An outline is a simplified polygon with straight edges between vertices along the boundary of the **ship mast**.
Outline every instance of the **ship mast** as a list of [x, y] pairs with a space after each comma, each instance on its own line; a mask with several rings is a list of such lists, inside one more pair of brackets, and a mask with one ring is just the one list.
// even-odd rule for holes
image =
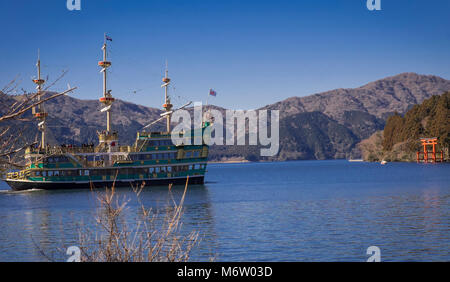
[[[39, 120], [38, 127], [38, 128], [41, 133], [41, 141], [40, 148], [45, 148], [46, 143], [45, 145], [46, 140], [45, 138], [46, 122], [46, 117], [49, 115], [45, 111], [42, 103], [38, 105], [38, 109], [34, 111], [34, 116]], [[33, 79], [33, 82], [37, 85], [36, 90], [37, 88], [37, 99], [39, 103], [41, 101], [41, 97], [43, 94], [42, 90], [42, 86], [45, 82], [46, 81], [41, 78], [40, 61], [40, 53], [38, 49], [37, 71], [38, 75], [37, 79]]]
[[166, 60], [166, 64], [165, 77], [161, 80], [165, 83], [164, 84], [160, 86], [165, 88], [165, 102], [163, 105], [164, 110], [165, 108], [166, 116], [167, 128], [166, 128], [168, 133], [170, 133], [171, 129], [170, 124], [171, 114], [171, 110], [173, 106], [170, 101], [170, 97], [168, 95], [168, 88], [170, 84], [170, 79], [168, 76], [168, 67], [167, 62]]
[[101, 110], [102, 112], [106, 111], [107, 115], [107, 126], [106, 131], [109, 133], [111, 130], [111, 109], [112, 103], [116, 100], [112, 97], [111, 90], [107, 90], [107, 69], [111, 66], [111, 62], [107, 60], [107, 52], [106, 33], [105, 35], [105, 39], [104, 43], [102, 47], [103, 53], [103, 61], [98, 62], [98, 65], [102, 68], [101, 72], [103, 73], [103, 95], [104, 96], [99, 99], [101, 103], [102, 103], [106, 106]]

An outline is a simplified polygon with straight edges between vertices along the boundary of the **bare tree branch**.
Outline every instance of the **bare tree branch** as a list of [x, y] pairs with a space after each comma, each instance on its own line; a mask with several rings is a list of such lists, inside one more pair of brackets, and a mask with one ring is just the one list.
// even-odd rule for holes
[[[14, 122], [32, 120], [22, 116], [31, 109], [60, 96], [65, 95], [78, 88], [74, 87], [60, 93], [56, 93], [37, 102], [37, 98], [46, 94], [48, 89], [53, 86], [65, 76], [68, 71], [63, 71], [61, 75], [44, 89], [44, 91], [27, 94], [26, 91], [22, 89], [24, 93], [22, 96], [12, 95], [12, 94], [19, 84], [18, 80], [19, 76], [10, 81], [0, 92], [0, 101], [2, 105], [0, 117], [0, 170], [11, 168], [11, 167], [18, 168], [24, 167], [23, 160], [19, 161], [15, 160], [22, 155], [21, 152], [28, 147], [38, 144], [36, 140], [32, 143], [24, 142], [22, 136], [26, 130], [22, 126], [18, 127], [13, 123], [8, 122], [14, 120]], [[17, 132], [17, 128], [19, 128], [19, 132]]]
[[64, 95], [77, 89], [77, 87], [74, 87], [65, 91], [51, 96], [40, 101], [36, 102], [29, 106], [28, 106], [21, 110], [11, 114], [0, 117], [0, 122], [7, 120], [12, 119], [16, 117], [21, 115], [32, 108], [41, 104], [47, 101], [58, 97]]

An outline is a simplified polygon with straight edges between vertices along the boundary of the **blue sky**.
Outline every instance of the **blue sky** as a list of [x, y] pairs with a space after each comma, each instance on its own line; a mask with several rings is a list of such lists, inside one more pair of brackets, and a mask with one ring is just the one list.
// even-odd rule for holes
[[100, 58], [104, 31], [113, 38], [110, 55], [113, 64], [109, 84], [115, 97], [148, 106], [161, 107], [163, 94], [160, 84], [166, 58], [169, 63], [169, 74], [173, 81], [173, 102], [178, 105], [188, 100], [205, 101], [210, 87], [218, 92], [217, 98], [210, 98], [209, 102], [228, 108], [241, 109], [257, 108], [293, 96], [303, 96], [338, 88], [357, 87], [374, 80], [404, 72], [414, 72], [437, 75], [450, 80], [450, 1], [381, 0], [382, 11], [368, 11], [365, 0], [306, 0], [302, 1], [204, 0], [129, 1], [121, 0], [81, 0], [82, 11], [70, 11], [66, 9], [66, 0], [0, 0], [1, 43], [0, 48], [0, 86], [20, 75], [21, 87], [31, 91], [34, 86], [30, 79], [34, 75], [37, 49], [41, 50], [42, 72], [55, 79], [64, 68], [69, 70], [63, 81], [55, 86], [54, 90], [64, 90], [68, 83], [79, 88], [74, 97], [85, 99], [95, 99], [101, 96], [101, 77], [97, 63]]

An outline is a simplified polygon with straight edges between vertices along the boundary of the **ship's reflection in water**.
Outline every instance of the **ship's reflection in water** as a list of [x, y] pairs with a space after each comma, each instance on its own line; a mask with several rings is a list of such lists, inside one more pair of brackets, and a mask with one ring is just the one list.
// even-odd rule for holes
[[[79, 233], [88, 230], [92, 233], [100, 229], [95, 226], [95, 219], [99, 204], [97, 197], [104, 190], [98, 189], [94, 192], [87, 190], [75, 190], [47, 191], [39, 190], [24, 192], [11, 192], [3, 190], [0, 194], [0, 261], [64, 261], [67, 257], [64, 251], [70, 246], [76, 246], [79, 241]], [[182, 216], [182, 226], [180, 230], [180, 235], [186, 235], [192, 231], [199, 232], [199, 246], [192, 253], [192, 260], [207, 261], [214, 258], [217, 245], [211, 206], [207, 187], [203, 185], [190, 185], [187, 191], [184, 204], [184, 212]], [[166, 187], [147, 187], [138, 195], [130, 189], [120, 188], [116, 190], [119, 201], [128, 201], [124, 215], [130, 229], [134, 228], [142, 205], [152, 209], [153, 213], [162, 218], [168, 207], [173, 207], [174, 202], [179, 203], [185, 187], [175, 186], [170, 190]], [[1, 189], [6, 189], [5, 183], [0, 183]]]
[[[450, 217], [450, 164], [427, 165], [400, 163], [391, 163], [386, 166], [373, 163], [352, 163], [345, 161], [300, 161], [296, 162], [234, 164], [209, 164], [205, 186], [189, 186], [184, 205], [185, 209], [182, 219], [182, 232], [198, 231], [202, 240], [192, 255], [193, 260], [209, 261], [212, 256], [218, 261], [367, 261], [366, 249], [370, 246], [378, 246], [381, 250], [381, 261], [450, 261]], [[78, 232], [81, 226], [92, 227], [96, 213], [96, 194], [88, 190], [40, 192], [0, 193], [0, 261], [45, 261], [40, 250], [60, 261], [66, 261], [65, 248], [77, 244]], [[179, 186], [169, 192], [168, 187], [150, 187], [140, 194], [141, 203], [163, 215], [168, 207], [173, 205], [172, 199], [179, 202], [185, 187]], [[126, 214], [128, 224], [135, 224], [140, 206], [131, 188], [117, 189], [119, 197], [126, 197], [130, 200]]]

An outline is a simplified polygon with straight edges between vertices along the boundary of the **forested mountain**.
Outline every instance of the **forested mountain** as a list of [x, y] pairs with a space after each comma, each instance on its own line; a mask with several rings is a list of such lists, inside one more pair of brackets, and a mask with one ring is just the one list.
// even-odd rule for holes
[[[436, 76], [404, 73], [395, 76], [382, 79], [354, 89], [339, 89], [304, 97], [294, 97], [260, 108], [280, 110], [280, 151], [278, 155], [268, 160], [321, 159], [359, 157], [359, 152], [356, 146], [360, 141], [383, 129], [387, 118], [397, 113], [404, 114], [416, 104], [420, 103], [434, 95], [439, 95], [450, 90], [450, 81]], [[104, 114], [100, 112], [101, 104], [96, 100], [80, 100], [73, 97], [63, 96], [46, 103], [45, 107], [49, 114], [49, 126], [48, 139], [50, 143], [85, 143], [96, 142], [96, 131], [104, 128], [106, 120]], [[119, 131], [120, 141], [128, 144], [135, 140], [136, 133], [146, 124], [158, 118], [161, 110], [138, 105], [128, 102], [117, 100], [113, 107], [113, 127]], [[260, 160], [258, 147], [249, 146], [212, 146], [210, 156], [211, 160], [225, 160], [233, 157], [239, 159]], [[25, 137], [34, 140], [37, 133], [34, 121], [14, 121], [18, 130], [24, 131]], [[12, 101], [21, 97], [1, 95], [0, 113], [5, 111]], [[390, 121], [387, 130], [391, 127], [397, 129], [395, 121], [400, 117], [394, 116]], [[386, 148], [398, 141], [394, 135], [391, 139], [386, 139]], [[153, 130], [163, 130], [163, 123], [154, 125]], [[432, 118], [428, 129], [436, 128]], [[436, 118], [443, 119], [442, 113], [436, 112]], [[225, 113], [225, 108], [213, 107]]]
[[422, 104], [413, 106], [404, 116], [397, 113], [387, 119], [387, 122], [383, 132], [375, 134], [368, 140], [364, 140], [360, 145], [367, 160], [372, 160], [388, 159], [391, 160], [415, 160], [415, 154], [421, 147], [419, 139], [422, 137], [428, 138], [433, 137], [438, 137], [438, 146], [437, 150], [444, 150], [448, 155], [448, 150], [450, 146], [450, 92], [447, 92], [440, 96], [434, 96], [422, 102]]

